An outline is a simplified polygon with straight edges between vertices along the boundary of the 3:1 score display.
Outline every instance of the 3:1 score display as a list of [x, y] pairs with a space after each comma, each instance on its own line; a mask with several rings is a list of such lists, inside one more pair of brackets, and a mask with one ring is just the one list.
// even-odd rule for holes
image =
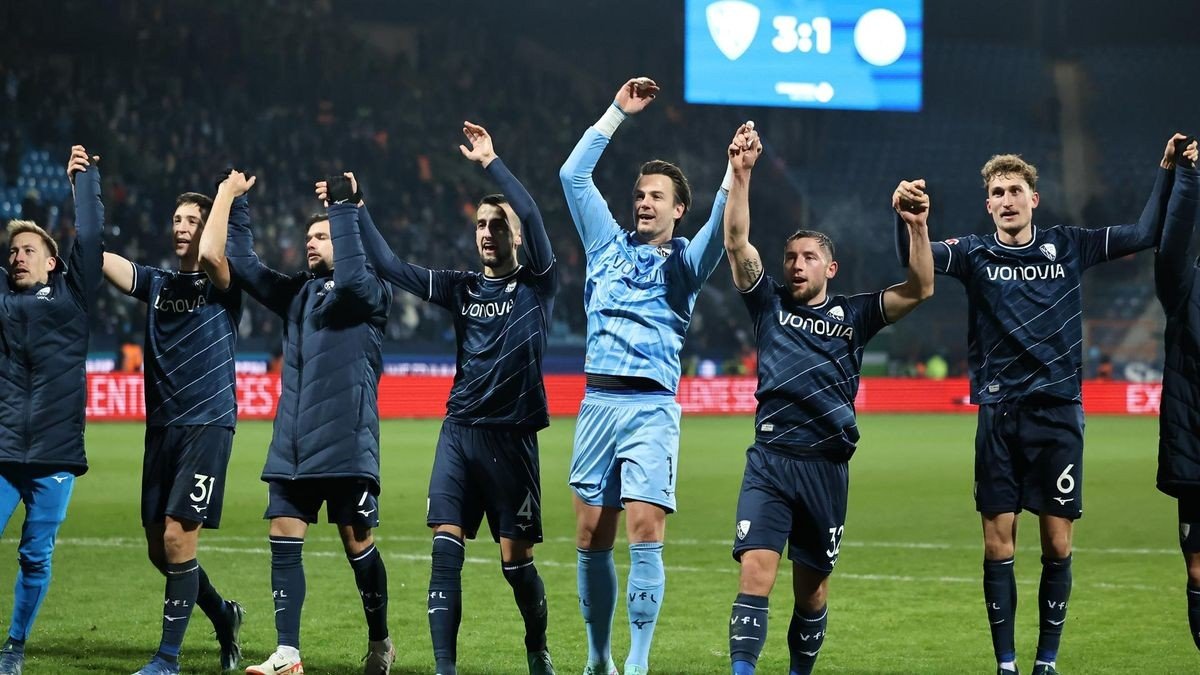
[[771, 43], [773, 48], [780, 53], [790, 53], [796, 51], [803, 53], [809, 53], [815, 50], [818, 54], [826, 54], [831, 51], [832, 23], [830, 18], [822, 16], [815, 17], [809, 22], [800, 22], [799, 18], [794, 16], [781, 15], [774, 17], [772, 24], [777, 32]]

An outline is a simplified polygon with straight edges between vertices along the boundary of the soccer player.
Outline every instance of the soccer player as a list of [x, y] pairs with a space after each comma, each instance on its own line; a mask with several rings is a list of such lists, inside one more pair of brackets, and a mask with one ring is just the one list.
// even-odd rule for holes
[[1161, 241], [1155, 257], [1156, 292], [1166, 314], [1165, 347], [1166, 352], [1160, 408], [1159, 464], [1157, 481], [1158, 489], [1177, 499], [1180, 543], [1187, 569], [1187, 602], [1190, 631], [1196, 646], [1200, 649], [1200, 421], [1197, 416], [1200, 399], [1200, 267], [1188, 259], [1189, 245], [1198, 219], [1200, 194], [1200, 175], [1197, 171], [1197, 143], [1179, 133], [1168, 147], [1168, 162], [1177, 164]]
[[[1082, 516], [1083, 412], [1081, 402], [1082, 356], [1081, 279], [1084, 269], [1154, 246], [1162, 225], [1168, 173], [1165, 157], [1150, 197], [1137, 223], [1094, 229], [1066, 226], [1040, 228], [1033, 223], [1033, 213], [1039, 202], [1036, 168], [1017, 155], [996, 155], [981, 170], [986, 193], [986, 208], [996, 227], [994, 235], [973, 235], [932, 243], [935, 272], [951, 276], [965, 284], [968, 301], [968, 355], [972, 402], [979, 405], [975, 462], [975, 502], [982, 519], [984, 546], [984, 596], [999, 673], [1017, 673], [1013, 628], [1017, 597], [1013, 568], [1018, 513], [1024, 508], [1038, 515], [1042, 549], [1042, 572], [1038, 600], [1040, 627], [1034, 675], [1053, 675], [1071, 589], [1071, 554], [1073, 521]], [[924, 195], [924, 185], [905, 181], [894, 191], [893, 202], [914, 201]], [[897, 228], [902, 241], [908, 233]]]
[[933, 265], [927, 229], [929, 198], [925, 195], [896, 206], [910, 233], [910, 264], [906, 281], [881, 291], [850, 296], [830, 295], [827, 284], [838, 272], [833, 243], [824, 233], [800, 229], [785, 241], [783, 285], [765, 273], [758, 250], [749, 242], [749, 186], [751, 171], [763, 148], [755, 130], [744, 124], [728, 148], [733, 177], [724, 217], [725, 246], [735, 283], [754, 320], [758, 357], [758, 386], [754, 444], [750, 446], [737, 508], [733, 555], [741, 564], [739, 591], [732, 608], [729, 630], [731, 668], [734, 675], [753, 674], [767, 635], [769, 594], [774, 584], [785, 544], [793, 565], [794, 608], [788, 633], [792, 675], [811, 673], [826, 635], [828, 581], [838, 557], [847, 511], [848, 464], [859, 438], [854, 409], [864, 346], [883, 327], [904, 317], [933, 293]]
[[21, 675], [26, 642], [50, 584], [52, 555], [58, 530], [64, 520], [76, 477], [87, 471], [84, 443], [88, 326], [101, 278], [104, 209], [100, 197], [99, 157], [90, 156], [84, 147], [77, 145], [72, 147], [66, 172], [72, 184], [76, 213], [76, 238], [67, 257], [60, 258], [57, 242], [42, 228], [30, 221], [15, 220], [8, 223], [8, 275], [0, 275], [0, 442], [0, 533], [6, 528], [19, 502], [24, 504], [25, 514], [18, 551], [19, 569], [14, 587], [13, 608], [7, 638], [0, 650], [0, 675]]
[[618, 584], [612, 552], [621, 511], [625, 510], [631, 565], [626, 589], [631, 643], [625, 675], [640, 675], [648, 671], [649, 652], [666, 584], [662, 554], [667, 514], [675, 510], [680, 408], [673, 398], [680, 378], [680, 353], [699, 290], [722, 259], [721, 219], [727, 195], [726, 183], [718, 190], [710, 217], [692, 241], [674, 234], [691, 203], [691, 188], [680, 168], [659, 159], [643, 164], [633, 190], [633, 232], [619, 226], [592, 179], [592, 171], [619, 124], [651, 103], [660, 88], [649, 78], [634, 78], [620, 86], [613, 103], [594, 125], [588, 128], [560, 170], [569, 208], [584, 247], [588, 266], [584, 300], [587, 315], [586, 392], [578, 418], [569, 480], [576, 497], [579, 602], [587, 630], [589, 653], [585, 674], [608, 675], [618, 672], [611, 658], [610, 640]]
[[[433, 529], [432, 566], [428, 592], [428, 617], [438, 675], [454, 675], [462, 593], [461, 576], [467, 538], [475, 538], [485, 512], [493, 539], [500, 544], [501, 565], [526, 626], [525, 643], [530, 675], [551, 675], [555, 672], [546, 645], [547, 613], [545, 588], [534, 564], [533, 546], [542, 540], [538, 431], [549, 424], [541, 367], [557, 283], [557, 271], [551, 245], [536, 203], [495, 152], [490, 134], [482, 127], [465, 121], [463, 131], [472, 147], [459, 146], [465, 157], [480, 164], [503, 193], [483, 197], [476, 212], [475, 237], [483, 273], [426, 269], [396, 258], [378, 231], [364, 206], [358, 211], [366, 257], [384, 279], [425, 300], [446, 308], [454, 317], [457, 351], [457, 369], [435, 455], [428, 497], [427, 524]], [[517, 251], [525, 243], [528, 265], [520, 265]], [[318, 196], [325, 197], [325, 183], [317, 184]]]
[[[213, 624], [220, 647], [220, 660], [223, 671], [236, 670], [240, 656], [238, 637], [244, 613], [238, 602], [223, 600], [196, 559], [201, 528], [218, 529], [221, 520], [225, 479], [236, 425], [235, 366], [237, 327], [242, 311], [242, 294], [231, 277], [223, 248], [216, 248], [202, 235], [213, 201], [205, 195], [189, 191], [177, 197], [171, 232], [179, 270], [169, 271], [134, 263], [114, 253], [104, 253], [103, 275], [116, 289], [147, 304], [145, 335], [145, 397], [147, 425], [143, 467], [141, 516], [151, 562], [166, 578], [161, 640], [154, 658], [137, 673], [144, 675], [179, 673], [179, 652], [194, 606], [199, 605]], [[240, 195], [254, 183], [239, 174], [222, 181], [218, 190]]]
[[[385, 565], [373, 539], [373, 528], [378, 527], [379, 461], [378, 384], [382, 367], [381, 343], [392, 293], [367, 264], [358, 233], [357, 212], [348, 182], [344, 179], [331, 190], [329, 212], [311, 217], [306, 234], [307, 271], [289, 276], [270, 269], [255, 255], [249, 223], [249, 204], [244, 196], [234, 199], [233, 191], [219, 192], [206, 231], [218, 251], [229, 237], [229, 262], [235, 281], [259, 302], [286, 321], [281, 389], [272, 438], [262, 476], [270, 488], [265, 518], [270, 520], [269, 537], [278, 649], [262, 664], [245, 669], [253, 675], [303, 674], [300, 652], [300, 621], [306, 586], [302, 562], [302, 547], [309, 524], [317, 522], [321, 504], [326, 504], [328, 521], [336, 524], [349, 562], [353, 570], [368, 625], [368, 646], [364, 675], [388, 674], [396, 653], [387, 629], [387, 586]], [[218, 217], [229, 209], [228, 220]]]

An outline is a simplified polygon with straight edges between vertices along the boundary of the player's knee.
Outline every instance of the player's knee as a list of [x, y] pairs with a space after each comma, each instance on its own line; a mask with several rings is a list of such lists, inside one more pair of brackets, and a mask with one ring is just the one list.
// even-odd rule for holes
[[766, 552], [774, 556], [774, 560], [767, 560], [765, 556], [756, 551], [748, 551], [741, 556], [741, 567], [739, 587], [739, 592], [746, 594], [760, 596], [769, 596], [776, 578], [778, 563], [778, 556], [772, 551]]
[[167, 562], [165, 552], [160, 548], [153, 548], [153, 547], [148, 550], [148, 558], [151, 563], [161, 574], [165, 575]]
[[28, 580], [44, 579], [49, 577], [51, 568], [51, 564], [50, 551], [37, 551], [35, 552], [21, 552], [19, 556], [19, 565], [24, 577]]
[[1200, 587], [1200, 552], [1194, 553], [1184, 553], [1189, 583], [1194, 587]]

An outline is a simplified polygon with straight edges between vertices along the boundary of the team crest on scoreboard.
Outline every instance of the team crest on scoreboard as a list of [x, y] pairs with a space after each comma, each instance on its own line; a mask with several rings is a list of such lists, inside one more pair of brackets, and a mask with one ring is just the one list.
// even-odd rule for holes
[[708, 27], [714, 42], [723, 55], [731, 61], [736, 60], [745, 53], [754, 40], [760, 20], [760, 9], [753, 4], [739, 0], [723, 0], [708, 5], [705, 11]]
[[739, 520], [736, 525], [736, 535], [739, 540], [744, 540], [748, 535], [751, 525], [751, 520]]
[[1040, 252], [1047, 257], [1050, 261], [1054, 261], [1056, 258], [1056, 249], [1055, 244], [1047, 243], [1043, 244], [1039, 247]]

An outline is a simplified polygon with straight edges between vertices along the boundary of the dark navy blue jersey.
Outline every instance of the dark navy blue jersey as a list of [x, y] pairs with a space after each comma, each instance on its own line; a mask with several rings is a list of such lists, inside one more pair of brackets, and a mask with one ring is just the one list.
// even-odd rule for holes
[[237, 331], [242, 309], [242, 293], [235, 280], [225, 292], [217, 288], [203, 272], [170, 271], [131, 263], [134, 273], [133, 287], [128, 294], [147, 303], [145, 346], [145, 401], [148, 426], [212, 425], [233, 428], [236, 422], [235, 366]]
[[754, 321], [758, 356], [756, 440], [788, 454], [823, 457], [835, 461], [845, 461], [853, 452], [859, 437], [853, 404], [858, 390], [863, 351], [867, 341], [888, 323], [884, 313], [882, 292], [850, 296], [832, 295], [819, 305], [804, 305], [794, 300], [789, 290], [765, 274], [751, 287], [741, 293]]
[[1082, 357], [1082, 273], [1086, 268], [1153, 246], [1155, 230], [1147, 237], [1139, 224], [1093, 229], [1067, 226], [1033, 227], [1031, 241], [1021, 246], [1002, 245], [995, 234], [969, 236], [932, 243], [935, 272], [957, 278], [966, 288], [969, 309], [968, 348], [972, 403], [982, 404], [1029, 397], [1081, 401]]
[[557, 268], [541, 216], [531, 197], [497, 157], [486, 170], [496, 180], [522, 224], [523, 248], [529, 263], [503, 277], [493, 278], [478, 272], [427, 269], [401, 260], [390, 250], [364, 207], [359, 210], [364, 250], [381, 278], [419, 297], [449, 310], [453, 315], [457, 346], [457, 368], [447, 407], [447, 419], [468, 426], [540, 429], [550, 424], [542, 373], [542, 362], [557, 283]]

